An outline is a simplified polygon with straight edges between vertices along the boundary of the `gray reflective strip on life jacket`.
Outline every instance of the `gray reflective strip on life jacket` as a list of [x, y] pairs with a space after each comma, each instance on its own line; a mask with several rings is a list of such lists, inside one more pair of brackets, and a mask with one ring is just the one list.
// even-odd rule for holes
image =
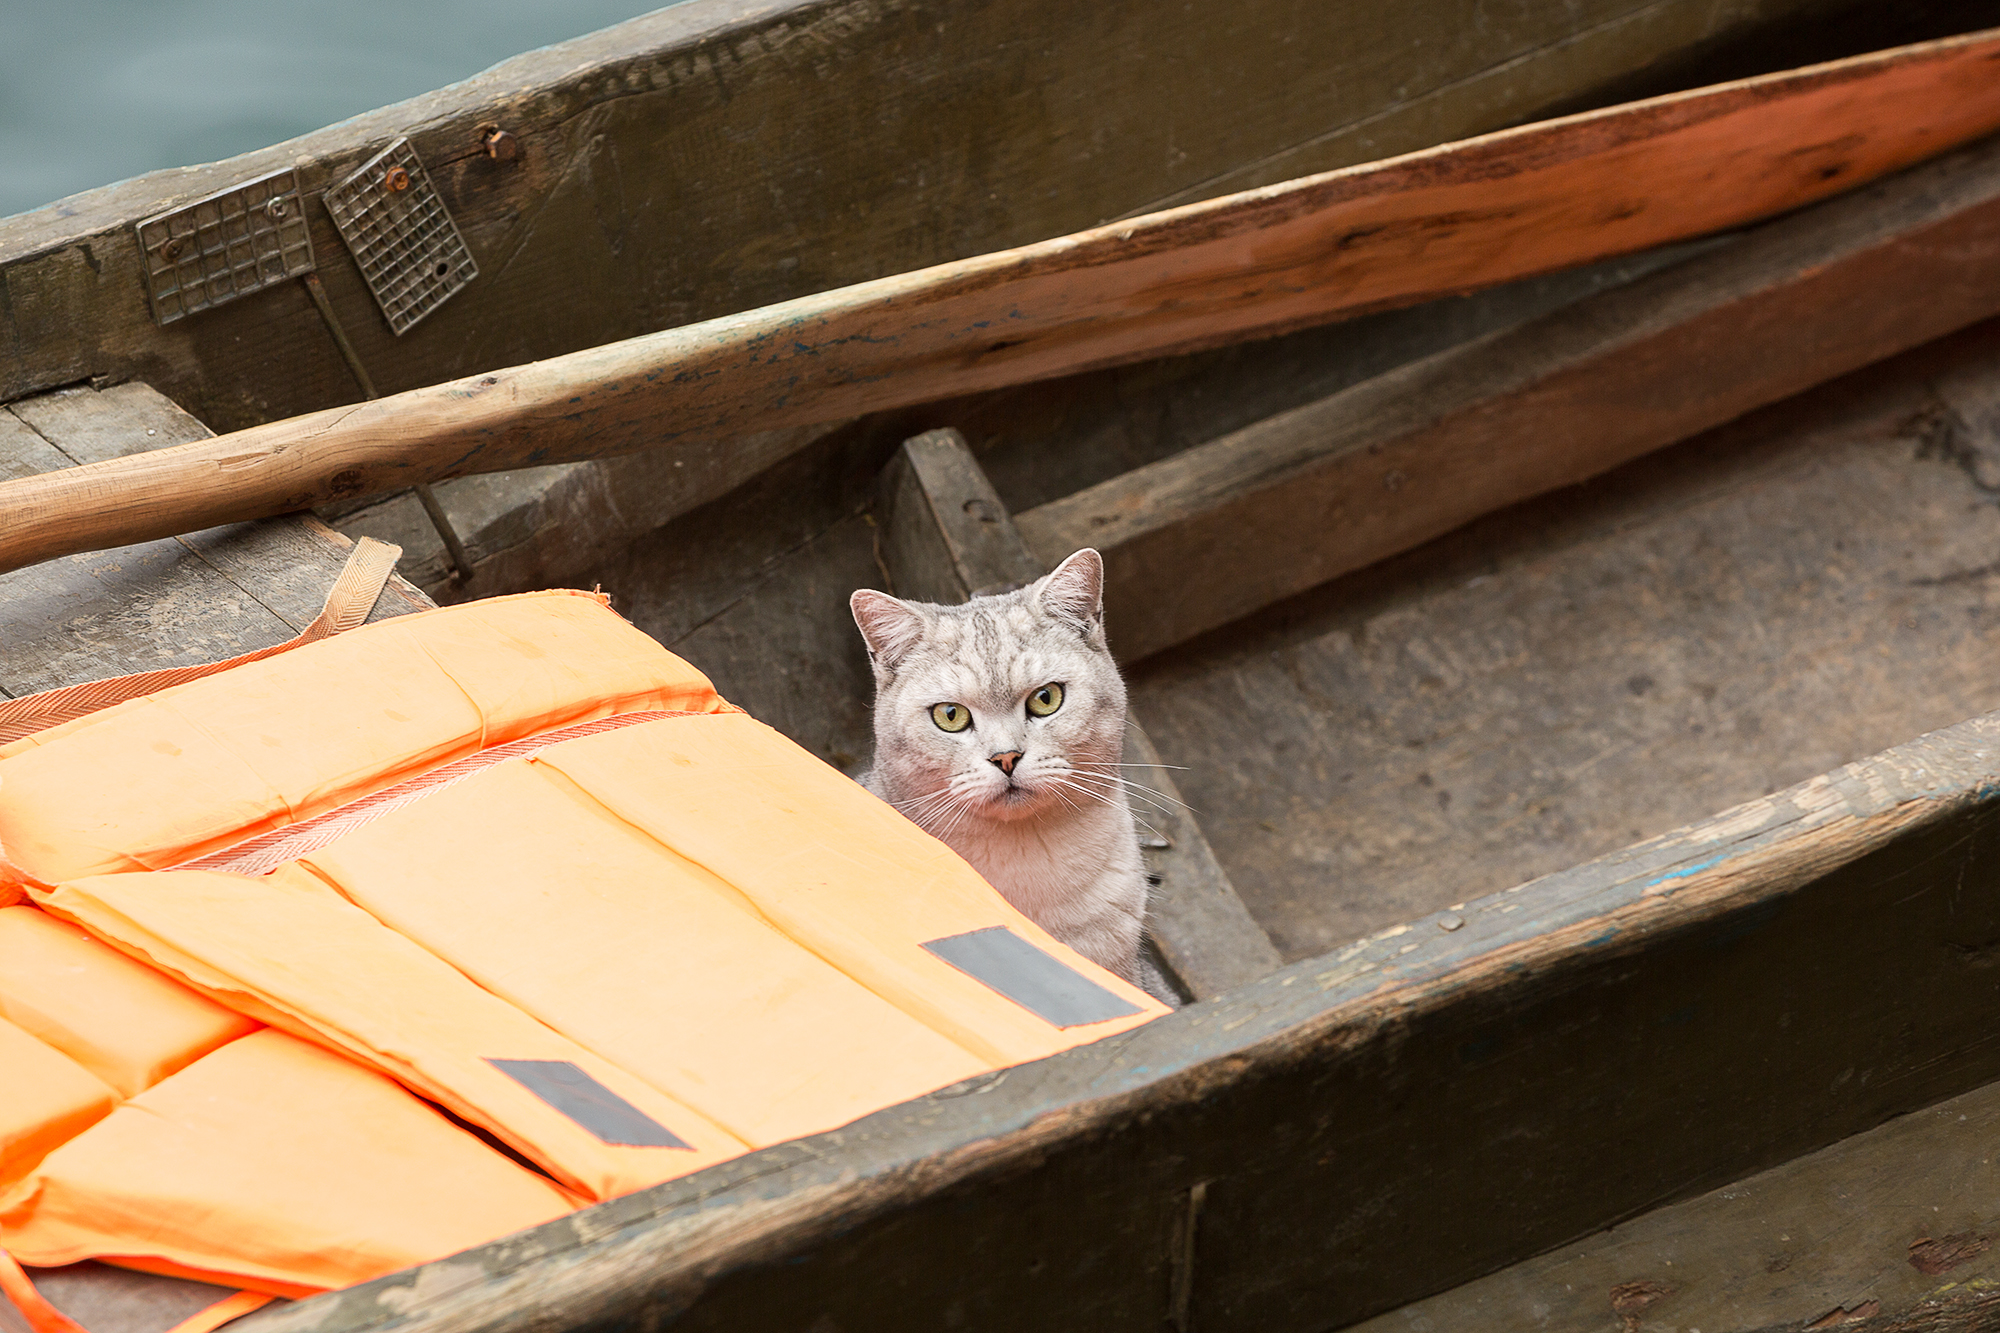
[[1095, 983], [1001, 925], [925, 942], [924, 949], [1058, 1027], [1072, 1027], [1140, 1013], [1141, 1009]]
[[513, 1060], [488, 1058], [488, 1062], [608, 1145], [673, 1148], [692, 1151], [692, 1146], [582, 1070], [573, 1062], [561, 1060]]

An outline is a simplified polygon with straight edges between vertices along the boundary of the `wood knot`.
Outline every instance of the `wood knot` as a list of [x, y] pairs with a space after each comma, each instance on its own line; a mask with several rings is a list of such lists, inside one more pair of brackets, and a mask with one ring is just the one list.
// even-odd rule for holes
[[326, 485], [329, 495], [336, 498], [347, 498], [361, 493], [365, 487], [365, 476], [359, 468], [349, 468], [336, 473], [328, 479]]

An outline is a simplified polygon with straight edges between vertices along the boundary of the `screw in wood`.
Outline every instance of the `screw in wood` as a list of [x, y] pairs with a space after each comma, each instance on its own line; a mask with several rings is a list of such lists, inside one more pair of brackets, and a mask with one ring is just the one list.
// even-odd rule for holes
[[287, 208], [285, 199], [281, 197], [272, 197], [266, 204], [264, 210], [269, 218], [274, 221], [280, 221], [286, 216]]
[[505, 162], [514, 160], [520, 155], [520, 145], [517, 137], [495, 124], [487, 123], [478, 127], [481, 146], [490, 159]]
[[407, 169], [399, 165], [394, 165], [387, 170], [383, 178], [382, 184], [384, 189], [389, 192], [399, 192], [407, 189], [410, 183], [410, 177]]

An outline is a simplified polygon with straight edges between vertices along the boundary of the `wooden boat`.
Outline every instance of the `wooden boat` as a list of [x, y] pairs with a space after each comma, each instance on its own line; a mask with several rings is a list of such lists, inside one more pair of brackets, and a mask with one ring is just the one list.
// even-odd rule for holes
[[[1364, 68], [1440, 15], [1383, 16], [1366, 39], [1272, 5], [1250, 19], [1155, 14], [1154, 54], [1239, 42], [1216, 106], [1291, 70], [1319, 102], [1278, 126], [1183, 105], [1187, 86], [1105, 58], [1133, 38], [1119, 22], [1015, 4], [881, 15], [852, 3], [755, 10], [695, 3], [260, 156], [116, 187], [0, 224], [2, 428], [65, 455], [0, 488], [7, 692], [285, 637], [340, 547], [305, 519], [182, 540], [166, 535], [320, 502], [348, 531], [406, 536], [418, 584], [442, 598], [593, 580], [734, 698], [843, 768], [866, 751], [866, 672], [843, 603], [855, 585], [946, 597], [1019, 580], [1078, 543], [1107, 551], [1114, 627], [1163, 789], [1189, 798], [1156, 820], [1160, 953], [1197, 1004], [1127, 1036], [933, 1095], [416, 1270], [248, 1318], [267, 1329], [687, 1327], [1547, 1328], [1980, 1327], [1993, 1319], [1994, 995], [1992, 621], [2000, 166], [1992, 36], [1978, 35], [1517, 130], [1315, 179], [1305, 175], [1729, 70], [1693, 6], [1655, 6], [1454, 48], [1413, 95], [1324, 87], [1302, 71]], [[326, 317], [295, 280], [163, 325], [145, 307], [139, 224], [179, 202], [293, 166], [317, 190], [408, 133], [486, 275], [398, 339], [316, 214]], [[947, 81], [966, 113], [892, 161], [841, 97], [760, 175], [732, 176], [738, 133], [789, 105], [804, 70], [840, 88], [892, 69]], [[356, 494], [430, 482], [465, 546], [461, 581], [410, 497], [354, 508]], [[1012, 190], [982, 205], [963, 163], [1006, 160]], [[1066, 170], [1061, 146], [1109, 115], [1119, 130]], [[136, 1333], [177, 1297], [137, 1281]], [[965, 332], [1019, 307], [1023, 338]], [[26, 562], [147, 539], [127, 557]], [[1811, 5], [1761, 12], [1796, 41]], [[1465, 201], [1511, 190], [1503, 217], [1470, 217]]]

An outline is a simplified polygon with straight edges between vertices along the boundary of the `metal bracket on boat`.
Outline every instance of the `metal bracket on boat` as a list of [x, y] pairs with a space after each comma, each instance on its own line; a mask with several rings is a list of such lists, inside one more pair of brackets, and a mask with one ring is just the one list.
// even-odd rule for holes
[[322, 200], [395, 335], [400, 336], [477, 277], [476, 264], [408, 139], [400, 138], [322, 195]]
[[186, 205], [140, 221], [135, 227], [154, 318], [162, 326], [192, 314], [313, 271], [315, 262], [296, 169], [289, 168], [214, 193]]

